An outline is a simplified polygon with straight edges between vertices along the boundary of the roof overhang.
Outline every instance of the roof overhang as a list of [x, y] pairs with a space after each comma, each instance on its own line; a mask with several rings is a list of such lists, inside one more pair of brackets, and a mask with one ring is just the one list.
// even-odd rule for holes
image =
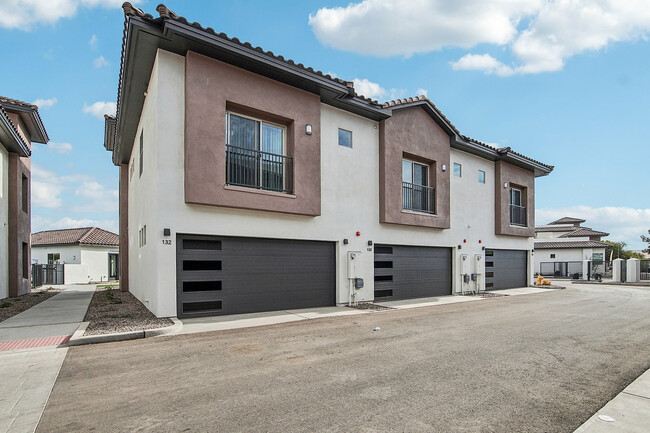
[[184, 56], [191, 51], [219, 60], [320, 96], [322, 102], [377, 121], [390, 117], [390, 111], [365, 99], [355, 96], [347, 85], [316, 73], [300, 64], [294, 64], [264, 53], [246, 44], [224, 38], [180, 21], [127, 14], [126, 18], [121, 70], [119, 79], [118, 104], [115, 127], [117, 132], [113, 148], [113, 161], [116, 165], [128, 163], [157, 50], [161, 49]]
[[9, 152], [16, 153], [22, 157], [27, 157], [31, 155], [31, 152], [23, 140], [18, 133], [11, 120], [7, 115], [5, 111], [0, 106], [0, 141]]
[[50, 141], [41, 118], [37, 110], [30, 106], [15, 104], [8, 102], [3, 102], [2, 107], [7, 111], [18, 115], [29, 133], [32, 142], [45, 144]]

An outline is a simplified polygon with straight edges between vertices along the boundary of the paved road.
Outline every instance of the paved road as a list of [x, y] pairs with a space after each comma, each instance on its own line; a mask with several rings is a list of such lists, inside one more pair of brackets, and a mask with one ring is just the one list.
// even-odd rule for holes
[[571, 432], [650, 366], [650, 288], [575, 285], [566, 290], [531, 295], [493, 298], [481, 301], [236, 330], [71, 348], [38, 429], [43, 432], [96, 431], [168, 431], [369, 432], [373, 431], [456, 432]]

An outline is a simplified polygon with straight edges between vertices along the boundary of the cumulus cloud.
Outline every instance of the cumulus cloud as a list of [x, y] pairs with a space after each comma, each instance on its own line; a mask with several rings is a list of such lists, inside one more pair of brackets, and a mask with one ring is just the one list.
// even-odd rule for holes
[[398, 88], [392, 88], [387, 90], [380, 85], [365, 78], [362, 79], [356, 78], [352, 80], [354, 84], [355, 92], [359, 95], [372, 99], [381, 101], [397, 99], [405, 96], [407, 91], [406, 89]]
[[98, 56], [100, 57], [94, 59], [93, 61], [93, 65], [95, 68], [99, 68], [107, 66], [109, 66], [109, 62], [102, 56]]
[[580, 53], [602, 49], [614, 43], [646, 38], [650, 32], [650, 6], [647, 0], [630, 0], [623, 2], [616, 0], [496, 0], [488, 2], [481, 0], [467, 0], [460, 2], [449, 2], [445, 0], [365, 0], [345, 7], [323, 8], [309, 16], [309, 23], [318, 39], [325, 45], [362, 54], [380, 56], [407, 56], [453, 47], [470, 49], [484, 43], [506, 48], [514, 61], [510, 64], [488, 54], [469, 53], [451, 64], [454, 70], [477, 70], [500, 76], [558, 71], [562, 69], [567, 59]]
[[83, 112], [91, 115], [99, 119], [104, 119], [104, 114], [115, 115], [116, 111], [116, 103], [114, 102], [98, 101], [90, 105], [84, 103]]
[[629, 249], [638, 250], [647, 247], [640, 241], [640, 235], [646, 234], [650, 227], [650, 209], [640, 209], [624, 207], [603, 207], [597, 208], [586, 206], [565, 207], [536, 209], [536, 225], [543, 225], [560, 218], [570, 216], [587, 220], [585, 226], [610, 233], [610, 235], [604, 240], [623, 241], [627, 243]]
[[46, 146], [46, 148], [52, 149], [54, 151], [60, 154], [65, 154], [69, 153], [73, 150], [73, 146], [69, 143], [63, 142], [64, 143], [56, 142], [49, 142]]
[[118, 211], [119, 201], [119, 191], [116, 189], [110, 189], [93, 180], [84, 182], [75, 190], [75, 196], [85, 199], [85, 201], [82, 205], [73, 207], [72, 209], [79, 212], [114, 212]]
[[[116, 8], [121, 6], [123, 0], [4, 0], [0, 2], [0, 27], [11, 29], [30, 30], [37, 24], [52, 24], [63, 18], [70, 18], [75, 16], [79, 7], [92, 8], [98, 7], [109, 8]], [[132, 3], [139, 3], [135, 1]]]
[[89, 45], [94, 49], [97, 48], [97, 44], [98, 40], [97, 36], [94, 33], [89, 41]]
[[41, 110], [50, 108], [58, 102], [58, 99], [55, 97], [47, 99], [40, 99], [35, 100], [32, 104], [36, 105]]
[[111, 231], [115, 233], [119, 233], [119, 226], [118, 219], [104, 219], [74, 218], [66, 216], [57, 220], [36, 215], [37, 216], [32, 216], [32, 232], [37, 232], [47, 230], [64, 229], [68, 228], [87, 227], [99, 227], [103, 229]]
[[428, 95], [428, 91], [427, 89], [419, 88], [416, 91], [416, 95], [420, 96], [424, 96], [427, 97]]

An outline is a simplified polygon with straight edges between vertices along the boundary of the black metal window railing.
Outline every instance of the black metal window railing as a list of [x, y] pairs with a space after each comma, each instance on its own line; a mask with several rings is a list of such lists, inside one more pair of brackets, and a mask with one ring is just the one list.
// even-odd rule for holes
[[521, 206], [510, 204], [510, 224], [513, 225], [527, 227], [526, 206]]
[[293, 159], [287, 156], [234, 146], [226, 145], [226, 183], [230, 185], [247, 187], [290, 194], [293, 190]]
[[403, 209], [433, 214], [435, 214], [435, 188], [433, 187], [405, 182], [403, 182], [402, 190], [403, 202]]

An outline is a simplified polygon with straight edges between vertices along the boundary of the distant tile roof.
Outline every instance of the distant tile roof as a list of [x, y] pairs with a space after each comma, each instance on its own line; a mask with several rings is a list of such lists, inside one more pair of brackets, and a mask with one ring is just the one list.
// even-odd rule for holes
[[577, 218], [569, 217], [564, 217], [549, 223], [549, 225], [558, 224], [568, 224], [579, 223], [583, 223], [587, 220]]
[[38, 232], [31, 235], [31, 246], [60, 245], [75, 245], [79, 244], [88, 245], [98, 245], [119, 246], [119, 236], [112, 232], [96, 227], [87, 227], [83, 228], [78, 228], [54, 230]]
[[575, 231], [576, 228], [573, 226], [560, 227], [550, 226], [537, 226], [539, 227], [535, 227], [535, 232], [568, 232]]
[[595, 236], [609, 236], [609, 233], [593, 230], [590, 228], [585, 227], [581, 227], [571, 232], [564, 234], [558, 237], [563, 238], [576, 237]]
[[581, 248], [604, 248], [610, 245], [603, 242], [593, 241], [572, 241], [558, 242], [534, 241], [534, 249], [558, 249]]

